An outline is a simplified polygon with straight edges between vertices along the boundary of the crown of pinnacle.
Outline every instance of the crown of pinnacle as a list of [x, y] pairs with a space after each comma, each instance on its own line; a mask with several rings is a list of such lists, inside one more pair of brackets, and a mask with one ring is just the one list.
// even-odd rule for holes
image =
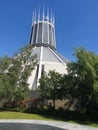
[[54, 25], [55, 23], [55, 22], [54, 18], [55, 20], [54, 15], [52, 9], [51, 10], [49, 14], [49, 9], [47, 7], [46, 14], [45, 13], [44, 7], [42, 12], [41, 12], [39, 7], [39, 10], [35, 10], [33, 11], [32, 24], [40, 21], [46, 21]]
[[52, 10], [51, 8], [50, 12], [49, 14], [49, 10], [48, 7], [45, 13], [44, 7], [41, 13], [40, 9], [40, 7], [38, 11], [34, 10], [33, 13], [32, 29], [31, 31], [30, 44], [36, 46], [46, 46], [50, 47], [54, 49], [56, 49], [56, 46], [55, 33], [54, 17]]

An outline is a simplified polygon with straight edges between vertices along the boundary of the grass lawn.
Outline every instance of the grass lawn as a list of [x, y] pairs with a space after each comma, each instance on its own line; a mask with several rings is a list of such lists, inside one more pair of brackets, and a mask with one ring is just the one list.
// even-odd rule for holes
[[[63, 121], [65, 120], [59, 119], [54, 118], [56, 117], [46, 116], [38, 114], [31, 114], [16, 112], [11, 112], [3, 111], [5, 112], [0, 112], [0, 119], [28, 119], [41, 120], [48, 120], [59, 121]], [[78, 124], [81, 124], [90, 126], [97, 127], [98, 129], [98, 124], [89, 122], [83, 122]], [[65, 121], [67, 122], [73, 123], [77, 123], [78, 122], [72, 121]]]
[[17, 112], [8, 112], [4, 111], [6, 112], [0, 112], [0, 119], [28, 119], [41, 120], [50, 120], [41, 115], [37, 114], [30, 114]]

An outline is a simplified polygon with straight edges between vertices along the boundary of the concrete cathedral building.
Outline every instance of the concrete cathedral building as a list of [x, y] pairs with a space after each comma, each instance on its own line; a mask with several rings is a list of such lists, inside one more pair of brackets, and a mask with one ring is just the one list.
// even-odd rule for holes
[[39, 79], [40, 79], [43, 72], [45, 71], [47, 73], [51, 70], [55, 70], [55, 71], [60, 73], [62, 74], [67, 73], [66, 67], [67, 67], [66, 65], [68, 61], [68, 60], [61, 55], [56, 49], [56, 45], [55, 28], [55, 21], [53, 13], [49, 13], [49, 10], [47, 10], [47, 15], [43, 10], [43, 13], [41, 14], [39, 9], [38, 13], [34, 12], [33, 15], [32, 27], [31, 31], [30, 44], [33, 45], [32, 54], [33, 55], [37, 55], [37, 63], [38, 63], [34, 70], [32, 71], [31, 75], [28, 80], [29, 86], [30, 89], [32, 90], [36, 90], [36, 89], [39, 84]]

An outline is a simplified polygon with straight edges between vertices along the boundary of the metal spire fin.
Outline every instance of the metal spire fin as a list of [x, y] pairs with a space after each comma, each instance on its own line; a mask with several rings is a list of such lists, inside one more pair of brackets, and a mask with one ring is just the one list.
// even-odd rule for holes
[[34, 18], [33, 22], [35, 23], [35, 9], [34, 12]]
[[50, 21], [52, 24], [52, 8], [51, 11], [51, 16]]
[[47, 6], [47, 21], [49, 21], [49, 8]]
[[43, 14], [42, 19], [44, 22], [44, 6], [43, 9]]
[[35, 11], [35, 23], [36, 21], [36, 9]]
[[53, 26], [55, 23], [55, 15], [53, 11]]
[[34, 10], [33, 12], [32, 21], [32, 26], [34, 22]]
[[39, 7], [38, 16], [38, 21], [40, 21], [40, 9]]

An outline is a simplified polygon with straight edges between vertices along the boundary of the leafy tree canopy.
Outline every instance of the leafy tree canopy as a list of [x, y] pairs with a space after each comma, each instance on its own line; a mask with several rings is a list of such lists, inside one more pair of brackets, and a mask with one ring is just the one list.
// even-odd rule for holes
[[18, 54], [11, 58], [7, 56], [5, 56], [1, 58], [0, 59], [0, 100], [5, 100], [11, 102], [13, 101], [18, 102], [23, 99], [24, 99], [29, 89], [28, 86], [29, 85], [28, 82], [28, 77], [30, 76], [31, 72], [31, 70], [33, 70], [36, 64], [36, 57], [31, 55], [32, 51], [32, 46], [30, 45], [25, 46], [24, 48], [20, 49], [20, 50]]
[[76, 58], [76, 62], [72, 62], [68, 63], [68, 76], [70, 76], [72, 80], [71, 79], [69, 83], [68, 84], [71, 88], [72, 86], [72, 90], [74, 89], [75, 91], [74, 96], [75, 96], [79, 99], [81, 106], [82, 107], [86, 107], [92, 99], [92, 98], [96, 99], [94, 98], [98, 95], [95, 96], [95, 94], [98, 89], [98, 56], [95, 54], [86, 50], [82, 47], [80, 48], [75, 49], [75, 53], [74, 54]]

